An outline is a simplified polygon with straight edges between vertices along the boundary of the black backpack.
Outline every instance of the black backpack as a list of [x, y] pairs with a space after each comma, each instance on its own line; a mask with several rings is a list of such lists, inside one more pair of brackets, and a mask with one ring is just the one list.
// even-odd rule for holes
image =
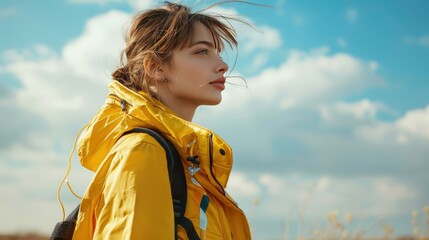
[[[178, 239], [177, 233], [179, 224], [186, 230], [188, 238], [191, 240], [200, 240], [200, 239], [191, 221], [187, 218], [184, 215], [186, 209], [187, 191], [185, 175], [183, 165], [181, 161], [180, 156], [171, 142], [161, 134], [154, 130], [146, 128], [136, 128], [123, 134], [125, 135], [132, 133], [145, 133], [150, 135], [159, 142], [166, 152], [168, 170], [173, 201], [175, 224], [175, 239]], [[50, 240], [71, 240], [73, 236], [80, 206], [79, 204], [70, 214], [65, 221], [59, 222], [56, 225], [50, 237]]]

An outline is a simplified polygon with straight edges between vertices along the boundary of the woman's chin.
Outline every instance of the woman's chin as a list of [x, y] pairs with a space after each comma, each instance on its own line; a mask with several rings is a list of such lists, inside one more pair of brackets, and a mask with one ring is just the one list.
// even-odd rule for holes
[[222, 96], [220, 93], [219, 96], [208, 99], [207, 100], [203, 105], [206, 105], [211, 106], [220, 104], [222, 100]]

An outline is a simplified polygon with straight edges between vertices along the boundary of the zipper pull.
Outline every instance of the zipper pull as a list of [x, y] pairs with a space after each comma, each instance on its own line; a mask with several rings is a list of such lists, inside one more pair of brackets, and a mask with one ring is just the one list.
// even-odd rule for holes
[[188, 172], [192, 175], [190, 176], [194, 176], [200, 169], [199, 164], [200, 166], [200, 162], [198, 160], [198, 155], [193, 155], [195, 156], [189, 156], [185, 159], [188, 159], [186, 160], [192, 163], [192, 164], [193, 165], [188, 167]]
[[193, 151], [195, 146], [196, 140], [194, 139], [187, 145], [187, 149], [189, 149], [189, 154], [191, 155], [186, 158], [187, 161], [193, 163], [191, 164], [193, 165], [188, 167], [188, 171], [192, 177], [193, 176], [200, 170], [199, 164], [200, 166], [200, 163], [198, 159], [198, 155], [194, 155], [194, 151]]
[[127, 111], [126, 106], [126, 101], [123, 99], [121, 99], [121, 109], [124, 113], [125, 112]]

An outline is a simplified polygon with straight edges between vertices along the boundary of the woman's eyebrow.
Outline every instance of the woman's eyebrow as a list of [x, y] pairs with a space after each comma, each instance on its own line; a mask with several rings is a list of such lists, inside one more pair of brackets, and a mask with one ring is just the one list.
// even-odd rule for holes
[[191, 47], [198, 44], [202, 44], [206, 45], [211, 48], [214, 48], [214, 44], [208, 41], [204, 41], [204, 40], [202, 41], [198, 41], [191, 44], [190, 47]]

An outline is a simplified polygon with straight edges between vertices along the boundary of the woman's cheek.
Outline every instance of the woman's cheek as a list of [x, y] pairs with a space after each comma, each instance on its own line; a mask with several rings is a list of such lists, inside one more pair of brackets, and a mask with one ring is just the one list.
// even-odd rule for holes
[[199, 62], [195, 62], [195, 64], [190, 64], [186, 69], [186, 74], [191, 78], [195, 80], [197, 80], [194, 78], [201, 78], [204, 72], [204, 65]]

